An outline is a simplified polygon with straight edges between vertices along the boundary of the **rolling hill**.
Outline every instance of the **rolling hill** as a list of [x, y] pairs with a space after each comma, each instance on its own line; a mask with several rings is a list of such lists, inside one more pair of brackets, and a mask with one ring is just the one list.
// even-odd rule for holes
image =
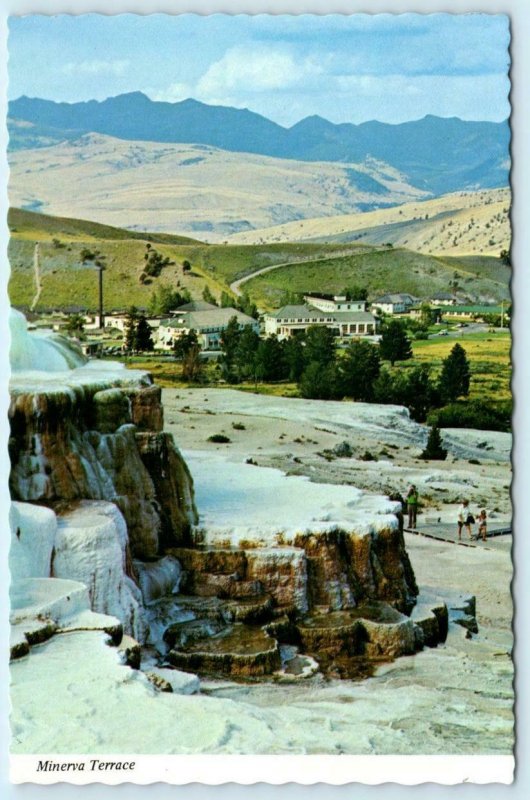
[[99, 101], [60, 103], [38, 98], [21, 97], [9, 103], [11, 149], [39, 146], [70, 138], [75, 134], [98, 133], [130, 141], [201, 144], [233, 152], [242, 152], [278, 158], [315, 162], [363, 163], [367, 157], [387, 163], [404, 175], [407, 182], [419, 189], [436, 195], [460, 190], [506, 186], [508, 182], [510, 131], [508, 121], [500, 123], [465, 121], [459, 119], [427, 116], [422, 119], [395, 125], [372, 121], [356, 125], [346, 123], [334, 124], [318, 116], [307, 117], [288, 129], [246, 109], [209, 105], [190, 99], [175, 103], [155, 102], [139, 91]]
[[[42, 288], [37, 309], [77, 306], [94, 310], [97, 306], [97, 274], [92, 263], [87, 263], [82, 254], [83, 249], [98, 250], [106, 265], [104, 276], [106, 310], [127, 308], [130, 304], [147, 307], [153, 291], [163, 285], [178, 289], [188, 288], [194, 298], [200, 298], [206, 285], [217, 297], [235, 280], [270, 265], [291, 263], [248, 281], [245, 286], [252, 298], [265, 309], [279, 305], [284, 291], [339, 291], [351, 284], [366, 285], [372, 297], [385, 291], [407, 291], [422, 297], [438, 289], [447, 290], [451, 281], [457, 280], [463, 292], [476, 299], [498, 301], [509, 297], [510, 269], [497, 257], [435, 257], [401, 248], [373, 247], [363, 244], [285, 242], [248, 245], [210, 245], [165, 234], [133, 232], [78, 219], [54, 217], [12, 208], [8, 219], [11, 231], [9, 254], [11, 269], [9, 295], [13, 305], [29, 307], [36, 293], [33, 259], [35, 242], [40, 242], [40, 277]], [[160, 276], [140, 283], [148, 245], [173, 262], [164, 267]], [[191, 262], [191, 272], [183, 269], [184, 260]]]
[[452, 194], [424, 201], [407, 203], [397, 207], [361, 213], [303, 220], [263, 229], [239, 233], [229, 237], [229, 243], [244, 244], [287, 241], [354, 242], [378, 245], [390, 242], [395, 246], [408, 248], [419, 252], [445, 254], [452, 256], [486, 254], [497, 256], [501, 250], [510, 248], [511, 231], [509, 215], [511, 196], [509, 188]]
[[[147, 306], [153, 292], [163, 285], [176, 289], [188, 289], [193, 297], [199, 299], [206, 285], [218, 298], [223, 290], [230, 293], [229, 285], [232, 281], [268, 265], [361, 251], [367, 249], [358, 245], [289, 244], [261, 246], [242, 246], [208, 245], [195, 240], [163, 233], [140, 233], [79, 219], [55, 217], [13, 208], [9, 210], [8, 219], [11, 234], [8, 247], [10, 266], [9, 295], [12, 305], [29, 308], [36, 293], [34, 269], [34, 248], [38, 241], [40, 252], [40, 280], [42, 289], [36, 309], [78, 306], [92, 310], [97, 309], [97, 275], [93, 262], [87, 262], [82, 255], [82, 250], [98, 251], [106, 266], [104, 277], [105, 305], [107, 310], [128, 308], [132, 303], [142, 308]], [[160, 276], [140, 282], [148, 245], [175, 263], [165, 266]], [[183, 270], [184, 261], [190, 261], [191, 271]]]
[[402, 248], [366, 248], [358, 253], [301, 264], [293, 264], [250, 279], [243, 286], [260, 308], [271, 309], [281, 305], [286, 292], [303, 293], [314, 292], [341, 293], [346, 287], [354, 285], [367, 287], [369, 300], [389, 292], [407, 292], [419, 298], [427, 298], [437, 291], [449, 291], [452, 282], [457, 281], [459, 294], [477, 302], [490, 303], [508, 299], [511, 270], [497, 258], [487, 257], [465, 258], [446, 258], [427, 255]]
[[68, 215], [140, 231], [166, 231], [221, 242], [231, 233], [259, 228], [310, 217], [341, 214], [388, 206], [427, 197], [427, 193], [408, 184], [399, 171], [371, 158], [361, 164], [295, 161], [221, 150], [205, 145], [182, 145], [122, 140], [99, 134], [86, 135], [49, 147], [15, 151], [10, 154], [9, 196], [12, 206], [59, 216]]

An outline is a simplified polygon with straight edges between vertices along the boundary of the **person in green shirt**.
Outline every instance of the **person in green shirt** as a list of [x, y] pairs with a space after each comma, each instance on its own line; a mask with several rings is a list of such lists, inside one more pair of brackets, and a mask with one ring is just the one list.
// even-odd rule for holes
[[411, 485], [407, 493], [406, 498], [408, 517], [408, 525], [409, 529], [415, 529], [416, 527], [417, 514], [418, 498], [418, 493], [417, 489], [415, 485]]

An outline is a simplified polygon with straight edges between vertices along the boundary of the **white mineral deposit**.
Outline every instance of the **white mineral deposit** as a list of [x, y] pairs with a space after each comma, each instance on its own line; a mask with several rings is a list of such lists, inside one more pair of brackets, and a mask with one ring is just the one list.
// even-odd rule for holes
[[[476, 504], [486, 499], [500, 525], [509, 521], [509, 435], [470, 431], [445, 431], [450, 459], [435, 466], [418, 458], [427, 434], [401, 407], [270, 398], [227, 390], [164, 390], [165, 421], [159, 393], [147, 373], [83, 359], [57, 336], [28, 333], [24, 318], [12, 315], [11, 491], [12, 753], [337, 754], [510, 754], [513, 746], [513, 688], [509, 537], [474, 548], [403, 533], [399, 502], [388, 499], [415, 481], [426, 504], [426, 519], [451, 523], [463, 492]], [[216, 432], [230, 440], [222, 445], [207, 441]]]

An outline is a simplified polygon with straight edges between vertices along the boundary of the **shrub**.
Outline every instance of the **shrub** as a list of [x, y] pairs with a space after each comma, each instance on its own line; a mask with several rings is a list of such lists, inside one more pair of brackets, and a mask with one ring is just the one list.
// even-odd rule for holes
[[511, 401], [506, 401], [493, 405], [482, 401], [474, 400], [469, 402], [458, 402], [452, 403], [430, 413], [427, 419], [429, 424], [442, 428], [471, 428], [476, 429], [509, 432], [511, 428]]
[[352, 456], [352, 451], [351, 447], [348, 442], [344, 441], [337, 444], [333, 447], [333, 454], [337, 456], [337, 457], [348, 458]]
[[233, 423], [232, 424], [232, 428], [235, 430], [244, 430], [247, 428], [246, 427], [243, 423], [235, 422]]
[[208, 436], [208, 441], [214, 443], [230, 443], [231, 440], [226, 435], [222, 434], [214, 434], [209, 437]]
[[373, 455], [370, 451], [365, 451], [365, 453], [359, 456], [359, 460], [366, 461], [377, 461], [377, 457]]

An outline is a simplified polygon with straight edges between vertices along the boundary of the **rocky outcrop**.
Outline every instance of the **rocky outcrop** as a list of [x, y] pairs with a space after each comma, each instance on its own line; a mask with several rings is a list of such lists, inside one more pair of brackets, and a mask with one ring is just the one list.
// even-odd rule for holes
[[[159, 432], [163, 417], [158, 388], [150, 385], [147, 374], [129, 377], [124, 369], [124, 377], [109, 370], [106, 377], [86, 368], [77, 370], [58, 384], [46, 383], [41, 390], [38, 384], [29, 386], [22, 380], [14, 379], [9, 414], [11, 429], [9, 448], [12, 467], [10, 481], [13, 499], [52, 504], [60, 502], [88, 499], [111, 501], [116, 504], [126, 519], [132, 553], [139, 558], [154, 558], [165, 544], [188, 542], [190, 528], [196, 520], [191, 476], [170, 435]], [[145, 430], [152, 423], [154, 431]]]
[[366, 601], [383, 600], [399, 610], [408, 614], [414, 605], [418, 591], [400, 526], [381, 530], [374, 535], [337, 530], [326, 532], [300, 534], [294, 537], [292, 544], [274, 547], [222, 547], [178, 548], [169, 551], [181, 562], [184, 572], [181, 585], [183, 593], [228, 598], [256, 597], [263, 593], [269, 595], [279, 610], [303, 613], [315, 608], [330, 610], [351, 609]]
[[323, 606], [335, 610], [352, 608], [365, 600], [384, 600], [402, 611], [409, 612], [413, 606], [418, 592], [413, 571], [405, 548], [401, 526], [379, 530], [375, 536], [340, 530], [323, 533], [310, 533], [296, 536], [293, 543], [304, 551], [307, 561], [308, 607]]
[[281, 660], [278, 642], [261, 629], [238, 623], [223, 629], [217, 636], [206, 637], [187, 646], [185, 650], [171, 650], [167, 657], [168, 662], [179, 668], [192, 671], [204, 671], [215, 674], [222, 674], [234, 677], [254, 678], [273, 673], [281, 667]]
[[153, 385], [142, 389], [129, 392], [131, 404], [131, 412], [132, 420], [139, 431], [146, 431], [159, 432], [163, 430], [164, 417], [161, 399], [161, 388], [155, 385]]
[[138, 432], [135, 438], [141, 460], [152, 481], [160, 520], [159, 539], [159, 549], [164, 550], [174, 544], [176, 537], [183, 544], [191, 543], [191, 527], [199, 521], [194, 502], [192, 477], [186, 464], [169, 433]]

